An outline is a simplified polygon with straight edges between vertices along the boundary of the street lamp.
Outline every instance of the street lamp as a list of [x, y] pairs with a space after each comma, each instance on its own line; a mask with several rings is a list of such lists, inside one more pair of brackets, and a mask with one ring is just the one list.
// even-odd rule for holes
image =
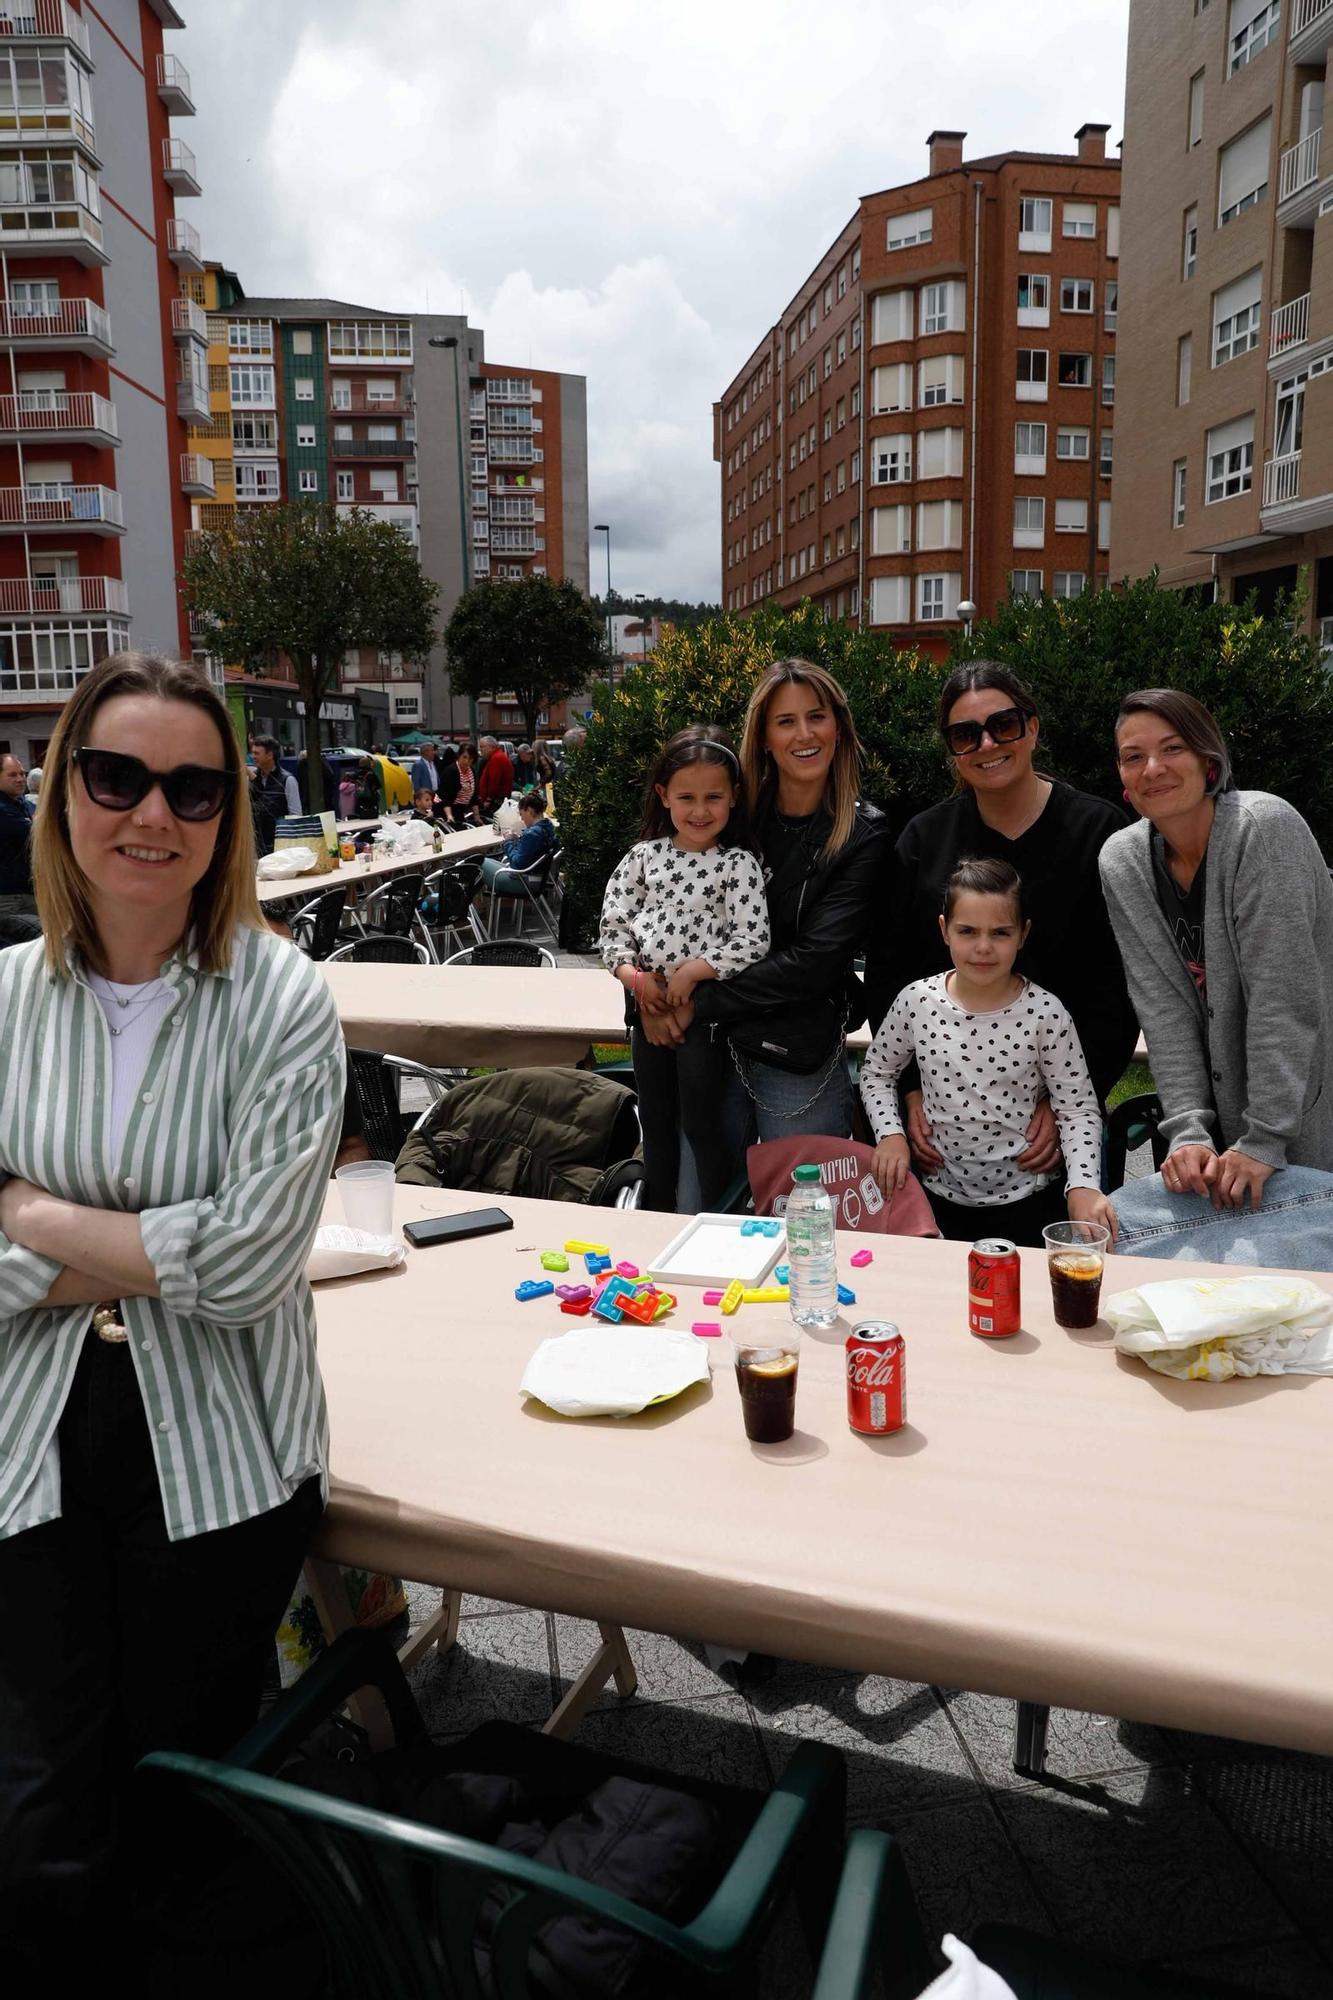
[[[457, 442], [457, 463], [460, 511], [460, 531], [463, 591], [467, 591], [471, 584], [470, 543], [470, 526], [466, 496], [460, 379], [457, 350], [460, 344], [457, 336], [429, 336], [427, 343], [432, 348], [454, 350], [454, 378]], [[475, 698], [468, 696], [468, 722], [469, 738], [475, 742], [477, 735], [477, 715]], [[453, 727], [453, 700], [451, 687], [450, 706], [450, 726]]]
[[611, 529], [609, 524], [594, 524], [594, 532], [606, 534], [606, 567], [607, 571], [606, 604], [608, 647], [608, 680], [614, 683], [614, 635], [610, 605], [611, 593]]
[[965, 639], [970, 637], [972, 622], [976, 615], [978, 607], [975, 602], [965, 599], [958, 604], [957, 611], [964, 624], [964, 635]]

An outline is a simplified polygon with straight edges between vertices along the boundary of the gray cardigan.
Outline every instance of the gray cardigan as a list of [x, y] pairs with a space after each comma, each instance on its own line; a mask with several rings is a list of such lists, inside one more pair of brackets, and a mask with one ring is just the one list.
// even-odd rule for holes
[[1333, 887], [1327, 866], [1306, 822], [1288, 802], [1264, 792], [1234, 791], [1218, 795], [1207, 854], [1205, 921], [1206, 996], [1198, 992], [1162, 914], [1156, 890], [1147, 820], [1112, 836], [1100, 851], [1100, 868], [1106, 900], [1165, 1115], [1162, 1130], [1172, 1149], [1188, 1143], [1233, 1147], [1274, 1168], [1294, 1163], [1333, 1171]]

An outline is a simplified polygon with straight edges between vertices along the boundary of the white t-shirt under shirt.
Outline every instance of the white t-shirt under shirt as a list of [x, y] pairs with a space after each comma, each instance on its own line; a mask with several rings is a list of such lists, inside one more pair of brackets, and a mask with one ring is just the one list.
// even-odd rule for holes
[[172, 998], [172, 989], [161, 979], [135, 985], [116, 984], [90, 972], [89, 982], [112, 1032], [111, 1049], [112, 1061], [111, 1140], [113, 1153], [119, 1154], [135, 1093], [141, 1083], [156, 1034]]
[[1017, 1168], [1016, 1159], [1028, 1147], [1026, 1132], [1044, 1087], [1056, 1116], [1069, 1187], [1100, 1188], [1101, 1115], [1078, 1037], [1068, 1012], [1054, 995], [1028, 981], [1010, 1005], [988, 1012], [968, 1013], [949, 998], [943, 973], [905, 987], [887, 1013], [861, 1071], [861, 1093], [877, 1140], [902, 1132], [896, 1081], [913, 1057], [919, 1066], [924, 1113], [944, 1165], [923, 1178], [928, 1189], [962, 1206], [992, 1206], [1020, 1200], [1057, 1178]]
[[599, 951], [608, 971], [624, 964], [668, 975], [689, 957], [703, 957], [722, 979], [767, 956], [770, 940], [767, 900], [759, 862], [747, 848], [715, 846], [703, 852], [679, 848], [669, 836], [637, 844], [620, 862], [608, 882], [603, 903]]

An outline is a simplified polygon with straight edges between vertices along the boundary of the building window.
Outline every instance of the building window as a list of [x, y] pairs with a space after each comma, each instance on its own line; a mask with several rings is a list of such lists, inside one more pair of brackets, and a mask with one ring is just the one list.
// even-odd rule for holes
[[825, 381], [831, 377], [833, 370], [833, 350], [831, 344], [825, 348], [823, 355], [823, 374]]
[[920, 403], [923, 408], [951, 404], [961, 404], [963, 400], [963, 357], [959, 355], [944, 355], [924, 359], [919, 364]]
[[1187, 491], [1187, 460], [1181, 459], [1174, 462], [1172, 478], [1172, 528], [1181, 527], [1185, 522]]
[[887, 226], [887, 249], [891, 252], [915, 245], [928, 243], [932, 240], [933, 212], [929, 207], [909, 212], [889, 219]]
[[1086, 574], [1082, 572], [1056, 570], [1053, 574], [1051, 597], [1061, 600], [1073, 600], [1083, 595], [1086, 588]]
[[1087, 428], [1061, 427], [1057, 429], [1056, 446], [1056, 456], [1058, 460], [1073, 460], [1086, 461], [1090, 455], [1090, 432]]
[[1044, 350], [1032, 350], [1019, 348], [1016, 355], [1016, 400], [1047, 400], [1048, 352]]
[[[912, 480], [912, 441], [910, 435], [901, 434], [873, 439], [871, 444], [872, 462], [871, 483], [877, 485], [902, 483]], [[838, 491], [843, 490], [840, 482]]]
[[1112, 514], [1112, 504], [1110, 500], [1103, 499], [1098, 501], [1097, 520], [1097, 551], [1102, 552], [1109, 551], [1111, 540]]
[[351, 502], [355, 499], [354, 484], [354, 474], [349, 471], [337, 471], [336, 476], [336, 497], [339, 502]]
[[1093, 285], [1091, 279], [1073, 278], [1061, 279], [1060, 296], [1060, 308], [1062, 312], [1091, 314], [1094, 308]]
[[316, 428], [312, 425], [297, 425], [296, 440], [298, 448], [316, 448]]
[[1198, 214], [1197, 205], [1192, 205], [1184, 212], [1182, 246], [1182, 278], [1187, 281], [1194, 276], [1197, 265], [1198, 233]]
[[1120, 211], [1118, 203], [1108, 206], [1106, 213], [1106, 254], [1109, 259], [1119, 259]]
[[318, 475], [315, 469], [301, 469], [298, 473], [298, 490], [301, 494], [314, 495], [318, 493]]
[[273, 326], [270, 320], [231, 320], [228, 324], [227, 343], [230, 353], [268, 356], [273, 354]]
[[1015, 427], [1015, 474], [1030, 476], [1044, 474], [1046, 468], [1047, 428], [1044, 423], [1019, 422]]
[[1055, 529], [1057, 533], [1086, 533], [1088, 526], [1088, 502], [1083, 499], [1057, 499], [1055, 503]]
[[1189, 403], [1191, 390], [1192, 351], [1192, 334], [1185, 334], [1178, 341], [1177, 384], [1177, 405], [1183, 407]]
[[1188, 102], [1187, 147], [1192, 148], [1200, 143], [1202, 139], [1205, 71], [1201, 69], [1190, 78]]
[[1049, 251], [1051, 247], [1052, 219], [1053, 209], [1050, 198], [1025, 198], [1020, 201], [1019, 250]]
[[1212, 366], [1217, 367], [1259, 346], [1261, 306], [1262, 266], [1257, 266], [1213, 295], [1213, 345]]
[[242, 365], [230, 366], [230, 392], [233, 405], [240, 407], [248, 406], [275, 407], [275, 372], [272, 366]]
[[962, 475], [963, 445], [963, 431], [959, 428], [941, 428], [921, 431], [917, 436], [918, 474], [920, 478], [956, 478]]
[[279, 466], [241, 461], [234, 466], [236, 500], [241, 501], [277, 501], [280, 496]]
[[1254, 449], [1254, 417], [1251, 413], [1209, 430], [1207, 437], [1207, 472], [1205, 502], [1211, 504], [1250, 492], [1252, 485]]
[[1037, 496], [1020, 496], [1013, 502], [1013, 546], [1018, 547], [1041, 547], [1045, 539], [1045, 499]]
[[961, 283], [954, 280], [923, 286], [921, 296], [921, 336], [940, 332], [961, 330], [964, 322], [964, 289]]
[[1099, 440], [1099, 476], [1110, 478], [1113, 472], [1113, 432], [1109, 430], [1102, 430]]
[[1066, 238], [1094, 239], [1096, 235], [1096, 205], [1092, 203], [1075, 203], [1066, 201], [1062, 208], [1062, 234]]
[[1045, 274], [1033, 273], [1020, 273], [1017, 280], [1017, 322], [1020, 326], [1027, 325], [1045, 326], [1049, 324], [1049, 279]]
[[837, 296], [840, 301], [846, 295], [848, 280], [848, 273], [847, 266], [844, 262], [837, 272]]
[[830, 280], [824, 287], [823, 296], [823, 307], [826, 318], [831, 312], [833, 301], [833, 287]]
[[1223, 148], [1219, 154], [1219, 224], [1225, 225], [1267, 197], [1272, 121], [1271, 111]]
[[1039, 568], [1010, 571], [1010, 596], [1012, 601], [1022, 598], [1038, 599], [1042, 595], [1043, 585], [1043, 572]]
[[850, 477], [853, 484], [859, 482], [861, 475], [861, 454], [859, 448], [851, 454], [850, 469]]
[[1112, 354], [1103, 356], [1102, 365], [1102, 377], [1101, 400], [1104, 407], [1112, 406], [1115, 401], [1116, 369], [1116, 356]]
[[1058, 357], [1057, 379], [1059, 386], [1084, 388], [1091, 387], [1091, 354], [1083, 352], [1061, 351]]
[[921, 622], [936, 622], [956, 616], [960, 581], [958, 574], [946, 574], [918, 576], [918, 617]]
[[1114, 333], [1117, 325], [1118, 309], [1118, 281], [1113, 280], [1107, 282], [1104, 289], [1104, 304], [1103, 323], [1105, 332]]
[[303, 329], [293, 329], [291, 338], [292, 342], [292, 352], [294, 356], [313, 356], [313, 337], [312, 332], [309, 328]]
[[922, 551], [961, 548], [962, 506], [960, 501], [921, 502], [917, 509], [917, 546]]
[[875, 624], [901, 624], [911, 622], [911, 577], [904, 575], [874, 577], [870, 583], [870, 623]]
[[847, 334], [843, 332], [838, 334], [837, 343], [837, 365], [842, 365], [847, 357]]
[[1248, 63], [1279, 34], [1280, 0], [1231, 0], [1228, 47], [1228, 75], [1233, 74]]

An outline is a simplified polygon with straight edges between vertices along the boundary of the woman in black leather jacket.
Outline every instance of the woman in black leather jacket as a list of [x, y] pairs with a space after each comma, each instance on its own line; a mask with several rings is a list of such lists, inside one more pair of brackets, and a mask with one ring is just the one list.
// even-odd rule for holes
[[768, 956], [728, 979], [703, 982], [695, 991], [693, 1006], [656, 1019], [664, 1039], [684, 1030], [696, 1016], [726, 1031], [763, 1140], [802, 1135], [851, 1136], [854, 1100], [845, 1057], [845, 1035], [865, 1018], [865, 999], [851, 964], [863, 948], [873, 906], [882, 910], [884, 879], [890, 857], [887, 822], [875, 808], [859, 802], [860, 747], [846, 694], [832, 676], [812, 662], [789, 658], [766, 668], [748, 704], [741, 750], [742, 772], [767, 884], [772, 947]]

